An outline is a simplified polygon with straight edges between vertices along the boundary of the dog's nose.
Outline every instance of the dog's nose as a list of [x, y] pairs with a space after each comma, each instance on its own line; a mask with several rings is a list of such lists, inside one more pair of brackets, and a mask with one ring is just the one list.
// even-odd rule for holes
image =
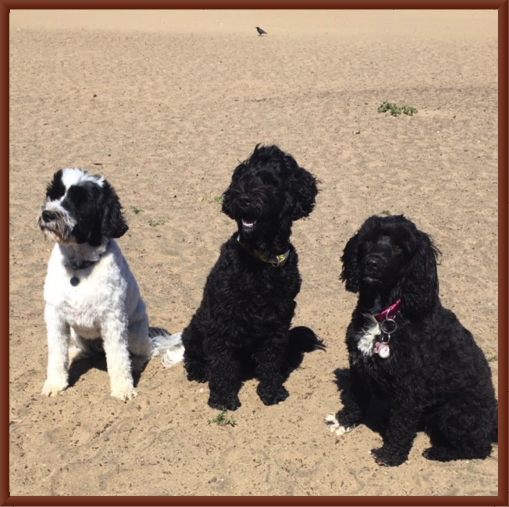
[[249, 206], [251, 203], [251, 198], [247, 195], [243, 195], [238, 198], [239, 205], [244, 206]]
[[44, 222], [48, 222], [52, 221], [55, 217], [55, 214], [52, 212], [45, 210], [42, 213], [42, 218]]
[[371, 269], [375, 270], [379, 268], [381, 264], [380, 260], [374, 257], [369, 257], [371, 258], [366, 259], [366, 267]]

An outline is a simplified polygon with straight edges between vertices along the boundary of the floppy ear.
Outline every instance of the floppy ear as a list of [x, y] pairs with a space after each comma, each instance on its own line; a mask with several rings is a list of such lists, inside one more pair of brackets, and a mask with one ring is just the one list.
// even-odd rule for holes
[[103, 217], [101, 224], [101, 233], [105, 236], [111, 238], [118, 238], [124, 235], [129, 228], [124, 219], [120, 202], [116, 193], [112, 187], [105, 181], [103, 187], [105, 194]]
[[303, 168], [297, 166], [291, 173], [291, 183], [292, 195], [290, 196], [291, 208], [291, 217], [294, 221], [307, 216], [313, 211], [315, 205], [315, 201], [318, 191], [316, 178], [309, 172]]
[[409, 264], [407, 269], [400, 280], [395, 287], [396, 297], [403, 299], [404, 311], [411, 314], [422, 314], [433, 307], [439, 296], [439, 286], [437, 268], [437, 257], [440, 253], [438, 249], [434, 246], [429, 236], [421, 231], [417, 231], [417, 247], [414, 255]]
[[226, 214], [230, 219], [235, 219], [233, 211], [231, 207], [232, 192], [232, 188], [238, 180], [243, 172], [247, 168], [246, 163], [242, 163], [237, 166], [233, 173], [231, 182], [227, 189], [223, 195], [222, 208], [222, 212]]
[[355, 293], [359, 292], [360, 284], [360, 268], [358, 260], [358, 247], [359, 243], [358, 238], [358, 232], [352, 237], [351, 237], [345, 246], [341, 259], [343, 266], [340, 278], [345, 284], [346, 290]]

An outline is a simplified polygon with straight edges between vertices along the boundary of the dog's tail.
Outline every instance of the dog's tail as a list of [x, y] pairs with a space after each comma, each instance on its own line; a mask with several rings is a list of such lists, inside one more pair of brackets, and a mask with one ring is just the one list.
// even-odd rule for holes
[[326, 350], [326, 346], [324, 344], [312, 330], [303, 326], [299, 326], [294, 328], [290, 329], [288, 347], [285, 359], [285, 362], [288, 369], [287, 374], [299, 367], [303, 360], [305, 353], [311, 352], [317, 350]]
[[164, 328], [149, 327], [149, 338], [151, 339], [153, 347], [152, 358], [160, 355], [163, 366], [169, 368], [174, 366], [183, 360], [184, 354], [184, 348], [181, 337], [182, 333], [169, 334]]

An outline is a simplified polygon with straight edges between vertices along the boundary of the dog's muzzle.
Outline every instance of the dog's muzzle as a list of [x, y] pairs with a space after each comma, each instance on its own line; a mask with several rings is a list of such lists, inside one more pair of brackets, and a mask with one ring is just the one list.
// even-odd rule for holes
[[363, 264], [363, 280], [368, 283], [375, 284], [380, 284], [382, 281], [382, 275], [385, 267], [385, 263], [381, 256], [375, 255], [369, 255], [365, 260]]
[[64, 242], [69, 241], [75, 224], [70, 219], [68, 215], [57, 210], [43, 210], [38, 219], [38, 225], [48, 239]]

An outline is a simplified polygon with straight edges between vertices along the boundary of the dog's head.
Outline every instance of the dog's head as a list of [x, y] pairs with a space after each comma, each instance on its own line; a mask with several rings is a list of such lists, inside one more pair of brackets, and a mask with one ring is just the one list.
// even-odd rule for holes
[[413, 222], [401, 215], [385, 217], [373, 216], [365, 221], [361, 228], [346, 244], [342, 258], [343, 267], [341, 278], [345, 283], [346, 289], [352, 292], [358, 292], [366, 288], [378, 288], [391, 295], [395, 299], [403, 299], [405, 311], [409, 313], [419, 313], [431, 307], [438, 297], [439, 290], [436, 260], [439, 252], [427, 234], [418, 230]]
[[39, 226], [47, 238], [63, 244], [78, 243], [87, 243], [94, 247], [100, 245], [103, 237], [114, 238], [121, 237], [128, 229], [122, 214], [121, 206], [117, 195], [113, 188], [103, 177], [92, 175], [85, 171], [78, 168], [65, 168], [56, 172], [51, 183], [47, 187], [45, 201], [38, 219]]
[[257, 146], [249, 159], [239, 165], [234, 171], [231, 183], [224, 195], [222, 210], [225, 214], [237, 222], [240, 234], [244, 238], [251, 238], [272, 231], [280, 230], [285, 227], [291, 227], [292, 222], [309, 215], [313, 210], [318, 189], [315, 177], [306, 170], [300, 167], [292, 156], [283, 152], [276, 146]]

